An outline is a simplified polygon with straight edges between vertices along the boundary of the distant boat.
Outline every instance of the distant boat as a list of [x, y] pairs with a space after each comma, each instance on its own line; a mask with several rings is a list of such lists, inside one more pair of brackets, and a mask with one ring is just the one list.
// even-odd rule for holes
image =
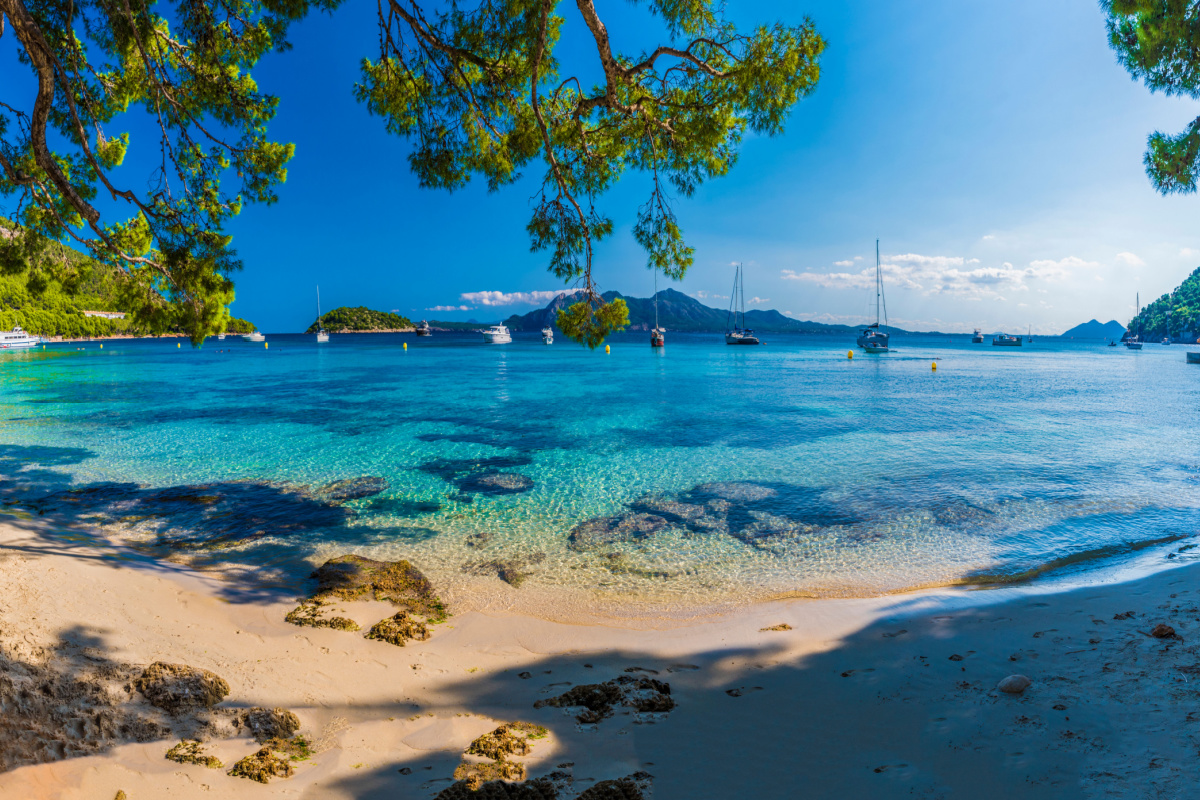
[[657, 270], [654, 271], [654, 287], [655, 325], [651, 332], [651, 348], [660, 348], [665, 346], [665, 331], [659, 326], [658, 307], [657, 276]]
[[[757, 345], [761, 343], [753, 332], [745, 327], [744, 275], [741, 264], [736, 264], [735, 277], [729, 312], [727, 318], [727, 325], [728, 329], [725, 335], [726, 345]], [[740, 312], [741, 318], [740, 325], [738, 318]]]
[[1027, 330], [1027, 336], [1026, 341], [1029, 343], [1033, 343], [1034, 340], [1031, 334], [1031, 326], [1029, 326]]
[[318, 321], [317, 319], [318, 330], [316, 334], [316, 339], [317, 343], [327, 343], [329, 340], [329, 334], [324, 330], [323, 326], [322, 315], [320, 307], [319, 292], [319, 286], [317, 286], [317, 299]]
[[881, 309], [883, 317], [884, 326], [886, 327], [886, 301], [884, 297], [879, 248], [879, 239], [876, 243], [876, 318], [875, 323], [867, 327], [857, 339], [857, 345], [863, 348], [867, 353], [889, 353], [889, 334], [880, 330]]
[[984, 339], [980, 329], [976, 328], [973, 335], [972, 339], [972, 343], [983, 343]]
[[481, 332], [485, 342], [495, 344], [506, 343], [510, 343], [512, 340], [511, 334], [508, 328], [502, 324], [499, 324]]
[[554, 334], [553, 329], [549, 326], [543, 328], [541, 332], [543, 343], [548, 345], [553, 344], [554, 338]]
[[1019, 336], [1014, 336], [1003, 333], [999, 333], [992, 341], [992, 346], [1014, 346], [1018, 347], [1022, 346], [1022, 340]]
[[19, 349], [35, 347], [41, 343], [41, 339], [26, 332], [19, 326], [16, 326], [9, 332], [0, 333], [0, 349]]
[[433, 331], [430, 327], [428, 321], [422, 320], [415, 330], [416, 336], [432, 336]]
[[[1125, 340], [1125, 347], [1134, 350], [1141, 350], [1143, 347], [1143, 343], [1140, 339], [1140, 328], [1139, 332], [1134, 334], [1134, 338]], [[1139, 315], [1140, 317], [1140, 293], [1135, 295], [1136, 299], [1136, 308], [1135, 321]]]
[[1108, 347], [1115, 347], [1117, 346], [1117, 342], [1113, 340], [1109, 340], [1107, 344]]
[[260, 342], [265, 341], [265, 336], [261, 333], [257, 331], [254, 331], [243, 335], [243, 340], [250, 342]]
[[227, 334], [223, 333], [219, 333], [217, 337], [219, 341], [221, 341], [225, 340]]

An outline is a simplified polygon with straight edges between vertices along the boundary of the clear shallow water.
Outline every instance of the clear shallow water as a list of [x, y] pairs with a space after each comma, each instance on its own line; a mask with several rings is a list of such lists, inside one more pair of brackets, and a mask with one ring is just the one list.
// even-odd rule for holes
[[[269, 336], [270, 349], [230, 339], [193, 352], [170, 341], [111, 342], [0, 356], [0, 499], [84, 518], [132, 538], [209, 559], [286, 567], [351, 550], [382, 558], [409, 557], [455, 597], [556, 598], [574, 604], [643, 600], [685, 608], [788, 594], [865, 595], [1022, 572], [1061, 559], [1120, 555], [1132, 545], [1196, 533], [1200, 517], [1200, 436], [1193, 425], [1200, 402], [1200, 368], [1185, 365], [1183, 346], [1148, 345], [1140, 354], [1096, 344], [1040, 340], [1020, 350], [970, 344], [967, 338], [897, 338], [891, 355], [845, 357], [850, 342], [836, 338], [773, 336], [760, 348], [726, 348], [718, 336], [670, 334], [666, 351], [653, 352], [641, 333], [615, 336], [610, 355], [526, 335], [505, 346], [485, 345], [474, 336], [339, 336], [319, 347], [307, 336]], [[338, 504], [328, 482], [365, 476], [385, 478], [384, 492]], [[496, 577], [504, 567], [527, 578], [516, 590]]]

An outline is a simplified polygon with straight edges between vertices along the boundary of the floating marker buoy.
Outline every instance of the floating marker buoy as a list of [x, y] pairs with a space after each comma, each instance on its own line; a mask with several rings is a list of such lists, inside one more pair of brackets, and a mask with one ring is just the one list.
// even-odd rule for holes
[[100, 344], [100, 349], [103, 349], [103, 343]]
[[403, 343], [403, 348], [406, 352], [407, 349], [407, 342]]
[[852, 360], [854, 356], [854, 354], [852, 350], [851, 350], [847, 352], [847, 358]]
[[932, 371], [936, 371], [937, 370], [937, 366], [936, 362], [933, 362], [932, 365]]
[[178, 343], [177, 341], [177, 348], [179, 348], [181, 347], [181, 343]]
[[605, 349], [606, 354], [610, 353], [610, 346], [606, 344]]
[[264, 343], [264, 349], [268, 349], [269, 347], [269, 343], [265, 342]]

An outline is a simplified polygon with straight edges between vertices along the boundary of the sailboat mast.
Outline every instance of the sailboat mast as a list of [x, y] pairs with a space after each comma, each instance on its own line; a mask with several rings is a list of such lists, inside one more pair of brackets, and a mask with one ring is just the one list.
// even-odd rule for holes
[[657, 287], [657, 271], [655, 268], [654, 273], [654, 285], [655, 325], [656, 332], [659, 326]]
[[880, 317], [881, 295], [881, 279], [880, 256], [879, 239], [876, 240], [876, 288], [877, 292], [876, 301], [876, 328], [879, 329]]
[[320, 305], [319, 294], [319, 284], [316, 288], [317, 298], [318, 319], [317, 321], [319, 330], [322, 326]]
[[740, 301], [742, 320], [741, 327], [743, 330], [746, 328], [745, 317], [744, 278], [744, 270], [739, 266], [740, 290]]

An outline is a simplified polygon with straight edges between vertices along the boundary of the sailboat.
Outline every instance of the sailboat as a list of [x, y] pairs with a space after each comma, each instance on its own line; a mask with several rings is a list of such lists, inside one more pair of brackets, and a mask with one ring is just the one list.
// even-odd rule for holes
[[654, 285], [655, 325], [651, 332], [651, 348], [661, 348], [665, 346], [665, 331], [659, 327], [658, 306], [657, 277], [657, 270], [655, 270], [654, 275], [655, 280]]
[[1171, 345], [1170, 335], [1171, 337], [1171, 324], [1173, 312], [1173, 298], [1171, 298], [1168, 308], [1167, 324], [1166, 329], [1166, 334], [1160, 344], [1167, 345]]
[[[745, 324], [744, 275], [741, 263], [736, 264], [735, 278], [727, 324], [729, 328], [725, 336], [726, 345], [756, 345], [760, 344], [759, 338], [755, 337], [752, 330], [746, 329]], [[740, 304], [741, 324], [738, 323], [739, 299]]]
[[869, 353], [879, 352], [884, 353], [889, 352], [889, 334], [880, 330], [881, 309], [885, 328], [887, 323], [886, 314], [886, 301], [883, 294], [883, 285], [879, 249], [879, 239], [876, 243], [876, 318], [875, 323], [867, 327], [857, 339], [857, 344]]
[[317, 302], [318, 318], [317, 322], [318, 330], [316, 334], [316, 339], [317, 343], [327, 343], [329, 340], [329, 334], [323, 329], [322, 315], [320, 307], [319, 292], [319, 286], [317, 286]]
[[[1139, 333], [1135, 333], [1134, 338], [1125, 340], [1125, 346], [1130, 349], [1139, 350], [1143, 349], [1143, 344], [1140, 340], [1140, 330]], [[1140, 293], [1135, 295], [1136, 299], [1136, 308], [1135, 321], [1139, 315], [1140, 317]]]

